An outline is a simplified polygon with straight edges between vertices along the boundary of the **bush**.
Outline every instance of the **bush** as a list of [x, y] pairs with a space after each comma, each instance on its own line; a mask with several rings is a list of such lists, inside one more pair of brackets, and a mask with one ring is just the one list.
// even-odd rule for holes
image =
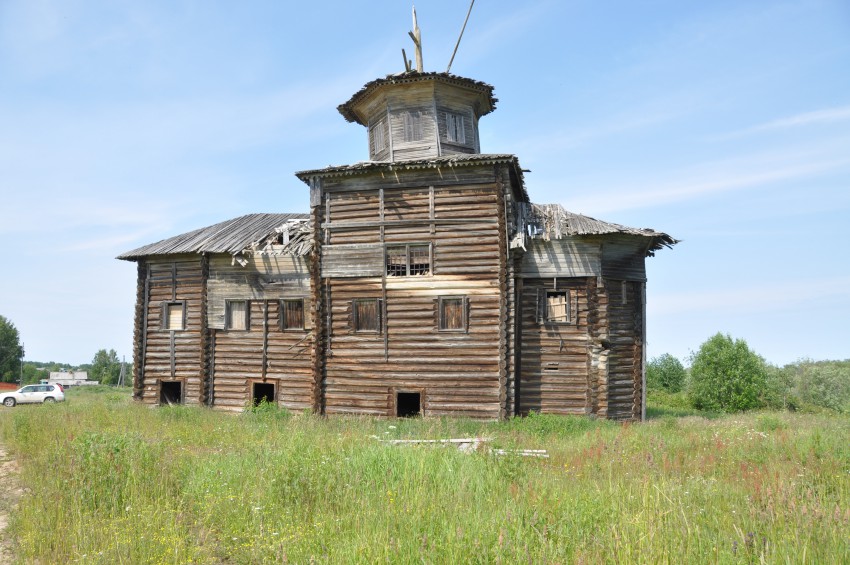
[[691, 358], [691, 373], [688, 393], [692, 403], [697, 409], [729, 412], [742, 411], [765, 406], [764, 395], [767, 382], [767, 368], [763, 359], [755, 353], [751, 351], [744, 340], [738, 339], [733, 340], [730, 336], [719, 333], [702, 344], [697, 352]]
[[677, 358], [666, 353], [658, 357], [651, 359], [647, 365], [646, 375], [647, 381], [647, 387], [650, 389], [663, 389], [669, 392], [674, 393], [681, 391], [684, 385], [686, 374], [685, 368]]
[[786, 368], [791, 370], [796, 378], [797, 394], [803, 402], [817, 406], [841, 412], [850, 412], [850, 362], [831, 361], [815, 362], [808, 360], [802, 360]]

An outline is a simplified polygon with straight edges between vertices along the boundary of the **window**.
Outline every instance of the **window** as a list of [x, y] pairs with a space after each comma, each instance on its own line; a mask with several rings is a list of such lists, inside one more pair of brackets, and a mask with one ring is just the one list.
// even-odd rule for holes
[[373, 151], [375, 154], [385, 150], [387, 147], [385, 125], [385, 120], [381, 119], [373, 124], [370, 129], [370, 133]]
[[231, 330], [250, 330], [250, 325], [249, 315], [250, 309], [250, 301], [239, 300], [237, 301], [226, 301], [226, 329]]
[[466, 144], [465, 136], [464, 119], [463, 115], [446, 112], [446, 139], [451, 142], [462, 144]]
[[456, 331], [465, 332], [467, 329], [467, 323], [468, 301], [466, 297], [458, 297], [451, 296], [447, 297], [440, 297], [438, 300], [438, 329], [441, 331]]
[[549, 291], [541, 289], [538, 294], [538, 323], [566, 324], [572, 322], [570, 304], [570, 292], [566, 290], [562, 291]]
[[421, 111], [408, 111], [403, 114], [404, 130], [404, 141], [407, 142], [419, 141], [423, 139], [423, 131], [421, 115]]
[[381, 304], [381, 300], [376, 298], [368, 299], [356, 299], [352, 301], [352, 327], [355, 332], [366, 332], [381, 333], [381, 328], [382, 311]]
[[429, 244], [416, 244], [412, 245], [393, 246], [387, 247], [386, 256], [386, 272], [387, 276], [410, 276], [429, 275], [431, 272], [431, 253]]
[[281, 301], [281, 329], [288, 330], [304, 329], [304, 299], [287, 299]]
[[179, 330], [183, 330], [185, 325], [185, 306], [183, 302], [172, 302], [163, 304], [163, 329], [172, 331]]

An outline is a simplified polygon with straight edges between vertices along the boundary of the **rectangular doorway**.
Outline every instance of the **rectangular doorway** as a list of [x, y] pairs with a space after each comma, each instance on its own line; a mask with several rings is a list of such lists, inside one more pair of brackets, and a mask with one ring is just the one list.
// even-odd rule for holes
[[183, 385], [182, 381], [160, 381], [160, 397], [159, 401], [160, 405], [166, 405], [183, 404]]
[[274, 404], [276, 401], [275, 388], [275, 384], [270, 382], [252, 382], [252, 406], [257, 406], [262, 403], [265, 402], [269, 404]]
[[417, 392], [398, 392], [396, 398], [396, 417], [415, 417], [421, 415], [421, 393]]

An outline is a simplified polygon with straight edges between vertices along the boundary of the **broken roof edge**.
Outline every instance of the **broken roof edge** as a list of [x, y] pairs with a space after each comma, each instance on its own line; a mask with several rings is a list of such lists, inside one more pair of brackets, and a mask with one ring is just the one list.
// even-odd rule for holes
[[115, 258], [120, 260], [135, 261], [146, 257], [182, 254], [228, 253], [232, 255], [236, 255], [246, 250], [254, 243], [276, 233], [276, 229], [291, 221], [305, 222], [309, 220], [309, 215], [300, 213], [258, 213], [248, 214], [170, 237], [120, 254]]
[[420, 82], [431, 80], [435, 80], [479, 91], [486, 95], [489, 108], [482, 108], [481, 116], [488, 114], [495, 110], [498, 99], [493, 96], [494, 87], [488, 83], [444, 72], [421, 72], [413, 70], [389, 75], [368, 82], [347, 101], [336, 108], [348, 122], [366, 125], [359, 120], [353, 109], [354, 105], [382, 86]]
[[586, 236], [616, 234], [630, 235], [649, 239], [647, 248], [646, 256], [654, 256], [655, 251], [665, 248], [671, 248], [681, 241], [674, 238], [668, 234], [648, 228], [635, 228], [605, 221], [581, 214], [568, 211], [561, 204], [536, 204], [529, 204], [530, 221], [535, 223], [542, 231], [534, 237], [546, 239], [560, 239], [571, 236]]
[[441, 157], [435, 157], [398, 161], [363, 161], [348, 165], [330, 165], [325, 168], [299, 171], [294, 175], [309, 186], [312, 177], [326, 178], [343, 177], [376, 172], [389, 172], [405, 170], [439, 169], [443, 167], [456, 167], [495, 164], [506, 164], [511, 165], [511, 173], [520, 190], [524, 201], [528, 201], [529, 197], [525, 184], [523, 170], [520, 166], [517, 156], [512, 154], [493, 154], [472, 153], [468, 154], [457, 154]]

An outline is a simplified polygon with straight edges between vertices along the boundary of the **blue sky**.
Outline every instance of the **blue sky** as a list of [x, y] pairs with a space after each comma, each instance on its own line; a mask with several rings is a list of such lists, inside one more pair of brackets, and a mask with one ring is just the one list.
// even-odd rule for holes
[[[801, 358], [850, 359], [850, 4], [844, 0], [732, 1], [477, 1], [451, 71], [495, 85], [498, 110], [481, 120], [482, 152], [515, 153], [530, 172], [526, 177], [531, 198], [616, 223], [662, 230], [684, 241], [648, 261], [648, 354], [670, 353], [682, 359], [718, 330], [743, 339], [769, 361], [780, 365]], [[307, 211], [307, 189], [292, 172], [367, 159], [366, 130], [344, 121], [335, 108], [369, 80], [402, 70], [401, 47], [410, 52], [410, 2], [375, 0], [369, 2], [1, 0], [0, 9], [0, 240], [6, 253], [0, 272], [0, 312], [18, 327], [29, 359], [88, 363], [99, 348], [111, 348], [131, 360], [136, 266], [113, 257], [137, 246], [246, 213]], [[465, 0], [420, 0], [417, 5], [426, 69], [444, 72], [468, 6]]]

